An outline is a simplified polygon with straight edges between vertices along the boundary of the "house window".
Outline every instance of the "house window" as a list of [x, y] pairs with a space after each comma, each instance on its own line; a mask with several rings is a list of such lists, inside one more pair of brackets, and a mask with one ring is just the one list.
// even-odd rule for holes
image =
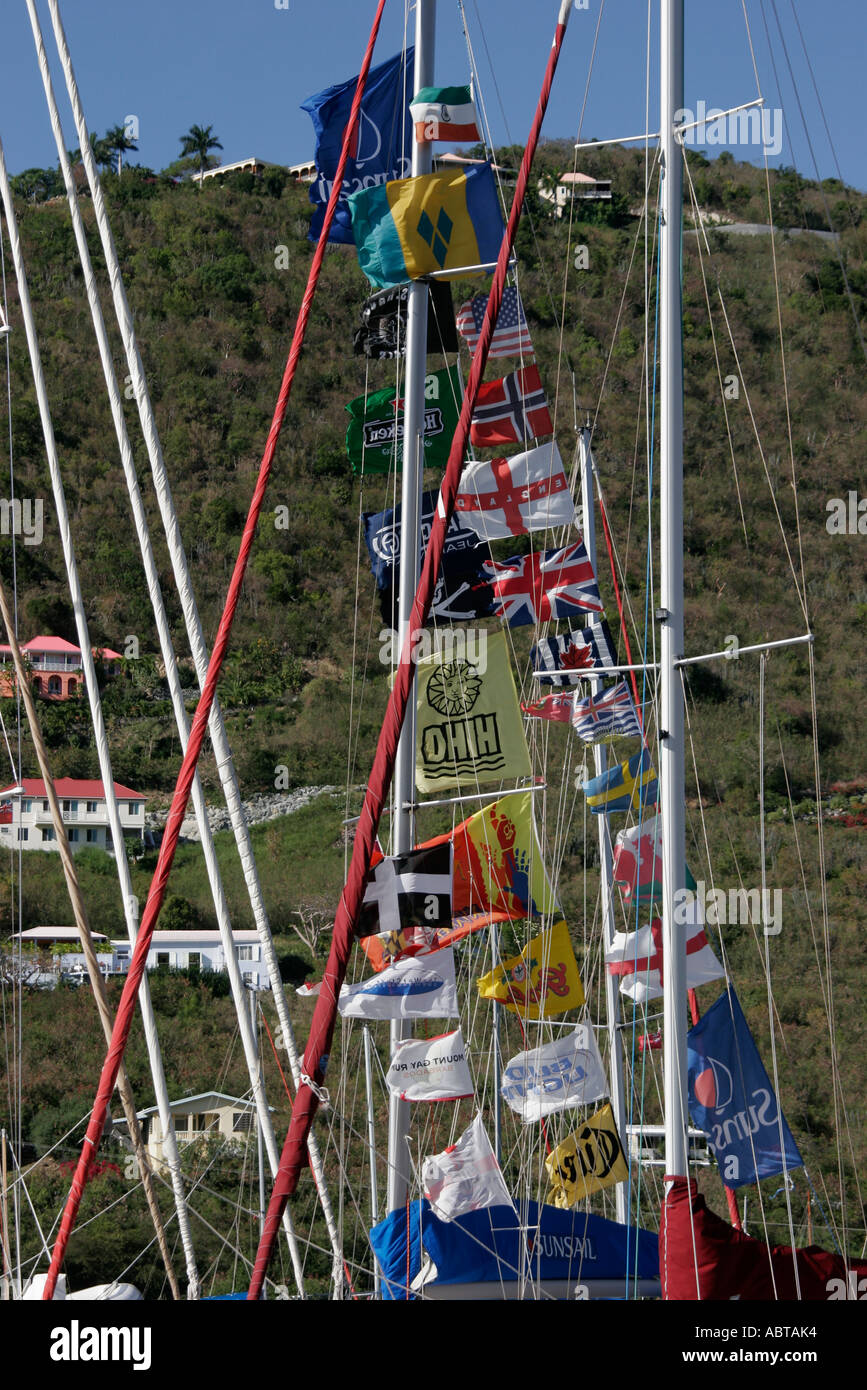
[[129, 803], [128, 810], [130, 815], [137, 815], [140, 810], [140, 803], [136, 802], [132, 802], [134, 803]]
[[71, 800], [67, 799], [62, 802], [63, 813], [73, 816], [77, 816], [78, 810], [78, 804], [77, 800]]
[[175, 1130], [179, 1133], [186, 1133], [189, 1128], [189, 1116], [181, 1114], [175, 1114], [173, 1117]]
[[78, 842], [79, 838], [79, 830], [76, 828], [72, 828], [67, 831], [68, 839], [72, 844]]
[[43, 799], [42, 804], [42, 812], [46, 814], [49, 810], [49, 803], [47, 799]]
[[42, 833], [43, 842], [50, 841], [54, 841], [56, 837], [54, 827], [44, 827]]
[[200, 1133], [215, 1131], [219, 1130], [219, 1114], [214, 1112], [202, 1112], [191, 1116], [190, 1115], [191, 1127], [195, 1132]]
[[201, 970], [201, 952], [189, 952], [188, 955], [187, 962], [188, 968]]
[[30, 813], [32, 809], [32, 799], [27, 799], [22, 800], [21, 805], [23, 813]]
[[50, 695], [54, 694], [56, 695], [62, 693], [62, 687], [60, 677], [56, 676], [50, 676], [48, 682], [48, 692]]
[[97, 807], [98, 803], [94, 800], [88, 800], [86, 803], [86, 810], [88, 814], [95, 814], [97, 811]]
[[237, 959], [240, 961], [251, 961], [257, 958], [254, 954], [255, 948], [249, 944], [245, 946], [239, 946], [237, 949]]
[[156, 962], [157, 968], [170, 965], [170, 952], [162, 952], [158, 951], [156, 954]]
[[253, 1129], [254, 1123], [254, 1115], [252, 1111], [248, 1110], [243, 1112], [233, 1112], [233, 1133], [248, 1133]]
[[19, 841], [27, 841], [29, 837], [29, 832], [27, 828], [21, 828], [18, 832], [18, 837]]
[[86, 839], [88, 843], [97, 843], [99, 840], [99, 830], [92, 828], [88, 828], [86, 831]]

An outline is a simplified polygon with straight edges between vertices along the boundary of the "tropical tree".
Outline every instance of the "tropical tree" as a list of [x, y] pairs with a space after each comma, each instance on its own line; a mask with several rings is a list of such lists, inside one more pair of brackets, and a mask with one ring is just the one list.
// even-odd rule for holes
[[182, 145], [181, 156], [197, 156], [199, 163], [199, 184], [201, 188], [201, 176], [206, 168], [213, 164], [209, 154], [212, 149], [223, 149], [222, 145], [213, 133], [213, 127], [209, 125], [205, 127], [197, 125], [192, 125], [186, 135], [180, 137]]
[[130, 150], [137, 151], [137, 143], [128, 137], [125, 127], [121, 125], [114, 127], [107, 131], [103, 141], [104, 146], [109, 153], [110, 157], [117, 156], [117, 172], [119, 176], [122, 171], [122, 161], [124, 152]]

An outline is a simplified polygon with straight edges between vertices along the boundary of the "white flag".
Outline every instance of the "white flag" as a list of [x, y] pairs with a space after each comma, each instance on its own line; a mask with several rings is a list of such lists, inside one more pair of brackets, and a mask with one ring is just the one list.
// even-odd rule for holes
[[[620, 978], [620, 991], [640, 1004], [663, 996], [663, 961], [662, 924], [656, 917], [651, 923], [632, 933], [615, 933], [610, 950], [606, 950], [606, 967], [610, 975]], [[707, 941], [700, 905], [693, 898], [679, 909], [686, 924], [686, 985], [688, 989], [724, 977], [725, 971]]]
[[573, 1032], [565, 1035], [551, 1043], [517, 1055], [508, 1063], [503, 1076], [502, 1095], [507, 1104], [527, 1122], [535, 1121], [545, 1115], [592, 1102], [609, 1094], [608, 1085], [593, 1032], [588, 1025], [577, 1025]]
[[557, 445], [553, 441], [512, 457], [466, 464], [455, 503], [455, 518], [461, 524], [473, 530], [483, 539], [493, 540], [576, 523], [575, 508]]
[[468, 1212], [490, 1206], [513, 1205], [479, 1114], [456, 1144], [439, 1154], [424, 1159], [422, 1171], [423, 1191], [438, 1218], [448, 1222]]
[[451, 1100], [471, 1097], [474, 1093], [473, 1083], [468, 1069], [461, 1029], [433, 1039], [409, 1040], [398, 1043], [386, 1077], [389, 1090], [408, 1101], [422, 1101]]
[[430, 955], [405, 959], [358, 984], [342, 986], [337, 1007], [342, 1016], [378, 1019], [391, 1019], [409, 1017], [450, 1017], [459, 1015], [452, 949], [445, 949]]

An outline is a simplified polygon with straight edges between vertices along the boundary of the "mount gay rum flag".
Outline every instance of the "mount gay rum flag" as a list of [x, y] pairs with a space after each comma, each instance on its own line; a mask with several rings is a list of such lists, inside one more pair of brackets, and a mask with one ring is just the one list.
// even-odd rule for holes
[[469, 1098], [475, 1093], [469, 1072], [461, 1029], [452, 1032], [432, 1039], [409, 1039], [398, 1043], [386, 1076], [386, 1083], [390, 1091], [406, 1101], [419, 1101], [428, 1102]]
[[469, 1212], [491, 1206], [509, 1206], [513, 1204], [479, 1114], [458, 1141], [443, 1152], [425, 1159], [422, 1170], [422, 1182], [425, 1195], [439, 1220], [449, 1222]]

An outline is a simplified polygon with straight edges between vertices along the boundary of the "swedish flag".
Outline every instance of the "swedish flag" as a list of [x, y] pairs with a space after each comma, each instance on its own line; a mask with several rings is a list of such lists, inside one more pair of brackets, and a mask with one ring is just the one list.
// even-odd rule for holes
[[658, 784], [656, 773], [652, 766], [649, 752], [646, 748], [627, 761], [586, 782], [583, 787], [590, 810], [595, 814], [628, 810], [655, 805], [657, 800]]
[[435, 272], [492, 262], [497, 258], [504, 229], [491, 166], [484, 164], [464, 170], [392, 181], [352, 194], [349, 199], [353, 230], [361, 268], [375, 286], [386, 288]]

